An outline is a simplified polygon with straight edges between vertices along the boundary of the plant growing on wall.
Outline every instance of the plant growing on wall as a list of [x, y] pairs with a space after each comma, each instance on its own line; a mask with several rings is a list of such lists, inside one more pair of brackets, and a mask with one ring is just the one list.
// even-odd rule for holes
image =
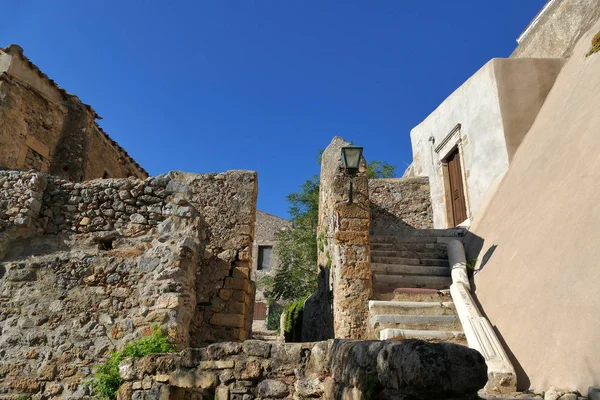
[[151, 354], [172, 352], [176, 348], [170, 342], [160, 327], [155, 326], [153, 335], [128, 343], [121, 351], [114, 351], [106, 362], [97, 366], [97, 370], [91, 385], [95, 395], [101, 396], [100, 398], [113, 400], [117, 398], [117, 392], [123, 381], [119, 375], [119, 365], [122, 360], [132, 357], [144, 357]]
[[284, 334], [285, 342], [301, 342], [301, 336], [303, 317], [303, 313], [304, 303], [306, 299], [302, 298], [288, 305], [285, 312]]
[[600, 51], [600, 32], [599, 32], [593, 37], [592, 42], [592, 46], [588, 53], [586, 54], [586, 58], [587, 57], [595, 53]]

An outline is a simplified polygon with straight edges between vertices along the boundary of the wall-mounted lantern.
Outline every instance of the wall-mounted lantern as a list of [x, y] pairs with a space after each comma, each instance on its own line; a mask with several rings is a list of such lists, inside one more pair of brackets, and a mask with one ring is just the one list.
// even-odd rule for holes
[[348, 202], [351, 203], [353, 202], [352, 191], [353, 188], [352, 181], [353, 176], [358, 172], [362, 155], [363, 147], [361, 147], [352, 145], [350, 146], [341, 147], [342, 159], [346, 173], [350, 178], [349, 190], [348, 195]]

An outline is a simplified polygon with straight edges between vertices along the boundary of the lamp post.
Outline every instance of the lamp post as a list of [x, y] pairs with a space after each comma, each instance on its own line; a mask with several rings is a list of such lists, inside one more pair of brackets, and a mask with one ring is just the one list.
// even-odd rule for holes
[[352, 191], [353, 187], [352, 180], [357, 173], [359, 169], [360, 162], [362, 155], [363, 147], [361, 147], [352, 145], [350, 146], [341, 147], [342, 159], [346, 173], [350, 178], [348, 197], [348, 203], [353, 203]]

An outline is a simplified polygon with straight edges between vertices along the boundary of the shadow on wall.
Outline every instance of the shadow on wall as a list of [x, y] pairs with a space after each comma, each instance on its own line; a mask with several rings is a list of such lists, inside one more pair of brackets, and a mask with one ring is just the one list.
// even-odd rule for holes
[[319, 266], [318, 287], [317, 291], [307, 298], [304, 304], [304, 310], [301, 334], [301, 340], [305, 342], [322, 341], [334, 338], [333, 316], [332, 293], [330, 289], [330, 268]]
[[81, 103], [76, 100], [70, 99], [64, 103], [67, 113], [61, 133], [56, 146], [54, 155], [50, 165], [50, 174], [60, 176], [66, 179], [74, 182], [83, 181], [85, 177], [85, 173], [89, 148], [89, 136], [93, 132], [86, 132], [92, 122], [87, 118], [86, 111]]
[[[486, 313], [484, 308], [480, 302], [477, 296], [475, 277], [485, 267], [492, 257], [498, 245], [492, 243], [485, 251], [481, 257], [481, 261], [476, 264], [473, 274], [470, 278], [470, 282], [472, 290], [473, 300], [482, 314], [492, 325], [495, 333], [500, 342], [507, 354], [514, 368], [517, 375], [517, 389], [521, 391], [529, 389], [530, 385], [530, 379], [498, 329], [493, 323]], [[466, 255], [467, 260], [479, 259], [479, 256], [483, 250], [485, 245], [485, 240], [472, 232], [468, 232], [464, 239]]]
[[413, 233], [416, 229], [401, 218], [391, 213], [387, 210], [371, 203], [371, 218], [370, 235], [396, 235], [409, 234]]

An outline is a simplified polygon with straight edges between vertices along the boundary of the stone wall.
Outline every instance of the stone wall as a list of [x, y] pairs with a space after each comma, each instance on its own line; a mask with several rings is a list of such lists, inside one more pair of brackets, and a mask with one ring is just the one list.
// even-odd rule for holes
[[429, 179], [425, 177], [417, 177], [415, 178], [381, 179], [369, 179], [369, 198], [371, 206], [371, 225], [370, 230], [372, 234], [381, 235], [394, 235], [406, 233], [416, 229], [433, 229], [433, 219], [429, 186]]
[[[365, 338], [368, 315], [368, 302], [372, 293], [372, 282], [370, 256], [370, 242], [369, 233], [370, 215], [366, 161], [362, 158], [359, 171], [352, 179], [345, 173], [341, 159], [341, 147], [351, 144], [336, 136], [323, 153], [320, 179], [318, 241], [318, 262], [320, 268], [330, 268], [333, 293], [334, 331], [336, 338], [349, 338], [356, 339]], [[353, 202], [349, 203], [348, 189], [351, 179], [353, 186]]]
[[483, 387], [487, 379], [485, 361], [477, 351], [462, 346], [446, 343], [435, 344], [412, 340], [400, 342], [331, 340], [326, 342], [308, 343], [271, 343], [259, 341], [247, 341], [243, 343], [218, 343], [199, 349], [186, 349], [182, 353], [154, 355], [142, 359], [130, 358], [120, 364], [121, 377], [126, 381], [119, 391], [119, 400], [147, 399], [197, 400], [211, 398], [216, 400], [288, 399], [405, 399], [424, 400], [449, 399], [472, 399], [478, 389]]
[[79, 181], [107, 177], [129, 177], [147, 178], [148, 174], [115, 142], [103, 131], [95, 121], [99, 117], [89, 105], [84, 104], [75, 96], [68, 93], [45, 75], [26, 57], [19, 46], [12, 45], [4, 49], [0, 49], [0, 146], [0, 168], [6, 168], [46, 172], [73, 181]]
[[596, 0], [551, 0], [545, 6], [526, 28], [518, 39], [519, 44], [510, 57], [515, 58], [568, 58], [572, 55], [574, 47], [579, 39], [595, 22], [600, 16], [600, 3]]
[[[34, 172], [0, 171], [1, 194], [11, 196], [0, 202], [0, 218], [3, 227], [5, 255], [0, 255], [0, 355], [0, 393], [38, 393], [65, 398], [80, 398], [88, 392], [79, 382], [91, 378], [91, 368], [111, 352], [141, 335], [151, 334], [156, 324], [166, 329], [171, 340], [180, 348], [206, 345], [219, 340], [245, 340], [250, 332], [254, 286], [250, 279], [251, 245], [253, 240], [257, 189], [257, 178], [255, 172], [241, 171], [201, 175], [174, 172], [145, 180], [127, 179], [105, 179], [76, 183]], [[18, 225], [29, 225], [28, 235], [18, 235]]]

